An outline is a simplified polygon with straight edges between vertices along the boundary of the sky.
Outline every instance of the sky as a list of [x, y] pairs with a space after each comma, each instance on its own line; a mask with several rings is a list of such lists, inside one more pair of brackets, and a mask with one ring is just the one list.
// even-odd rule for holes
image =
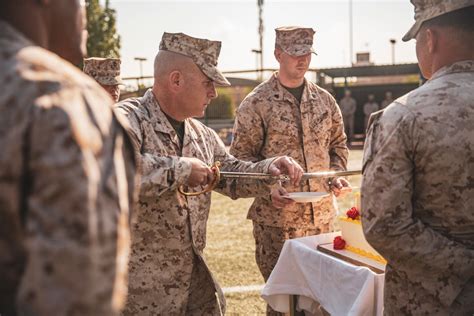
[[[110, 4], [117, 12], [117, 28], [121, 37], [122, 77], [139, 76], [139, 65], [134, 57], [144, 57], [148, 59], [143, 64], [143, 75], [153, 74], [153, 60], [157, 52], [163, 32], [182, 32], [192, 36], [222, 41], [222, 46], [218, 67], [223, 71], [256, 69], [256, 55], [250, 51], [259, 48], [257, 0], [252, 0], [110, 0]], [[276, 27], [288, 25], [311, 27], [316, 30], [314, 41], [314, 47], [318, 54], [312, 58], [310, 68], [344, 67], [350, 65], [349, 22], [349, 0], [265, 0], [263, 10], [264, 32], [264, 68], [277, 68], [278, 64], [273, 55]], [[352, 0], [353, 22], [353, 52], [370, 51], [371, 61], [377, 64], [390, 64], [392, 60], [392, 45], [390, 39], [395, 39], [395, 63], [416, 62], [415, 45], [413, 40], [407, 43], [400, 40], [413, 23], [413, 7], [408, 0]]]

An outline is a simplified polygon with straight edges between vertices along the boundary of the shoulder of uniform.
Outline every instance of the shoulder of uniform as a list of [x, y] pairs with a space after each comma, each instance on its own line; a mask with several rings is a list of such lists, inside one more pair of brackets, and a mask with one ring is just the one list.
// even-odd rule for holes
[[76, 67], [61, 58], [55, 54], [37, 46], [29, 46], [20, 50], [17, 55], [17, 60], [20, 77], [31, 84], [38, 84], [54, 86], [64, 88], [87, 89], [94, 89], [102, 91], [94, 80], [83, 73]]
[[128, 116], [132, 115], [136, 116], [139, 120], [142, 119], [151, 117], [150, 116], [150, 112], [149, 114], [145, 107], [141, 106], [142, 101], [141, 103], [142, 98], [138, 97], [133, 97], [135, 98], [131, 98], [125, 99], [115, 104], [115, 109], [121, 110], [123, 112]]
[[382, 110], [377, 111], [371, 114], [368, 122], [367, 127], [370, 128], [370, 126], [376, 122], [378, 122], [381, 117], [383, 114], [385, 110], [386, 109], [382, 109]]
[[8, 61], [8, 69], [0, 75], [0, 82], [3, 86], [9, 80], [14, 81], [11, 90], [5, 94], [11, 93], [14, 98], [14, 94], [21, 93], [23, 106], [38, 106], [44, 108], [60, 107], [61, 108], [69, 108], [83, 104], [88, 104], [94, 112], [99, 113], [112, 106], [112, 100], [108, 94], [92, 79], [83, 73], [76, 67], [52, 53], [38, 46], [25, 46], [15, 52]]
[[368, 127], [376, 123], [385, 126], [395, 126], [402, 122], [411, 122], [415, 120], [417, 115], [413, 108], [406, 104], [406, 100], [405, 96], [403, 96], [393, 102], [387, 107], [371, 114], [368, 123]]
[[270, 98], [274, 95], [275, 91], [273, 86], [269, 80], [266, 80], [253, 89], [246, 97], [244, 101], [251, 103], [254, 101], [258, 101], [265, 100]]
[[313, 90], [318, 92], [318, 93], [326, 98], [332, 102], [336, 102], [335, 98], [333, 96], [329, 91], [319, 86], [315, 83], [311, 82], [310, 86]]
[[269, 85], [267, 80], [259, 85], [244, 98], [239, 105], [238, 110], [239, 111], [250, 109], [255, 109], [257, 106], [270, 101], [275, 91]]

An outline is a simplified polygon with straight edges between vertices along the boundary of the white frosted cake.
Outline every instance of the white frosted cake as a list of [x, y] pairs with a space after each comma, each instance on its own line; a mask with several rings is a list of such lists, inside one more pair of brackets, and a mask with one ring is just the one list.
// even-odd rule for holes
[[386, 264], [386, 260], [373, 248], [370, 245], [366, 240], [364, 235], [360, 218], [359, 194], [356, 193], [356, 206], [351, 208], [344, 214], [338, 217], [342, 240], [339, 238], [334, 241], [334, 249], [339, 250], [343, 249], [371, 259], [381, 263]]

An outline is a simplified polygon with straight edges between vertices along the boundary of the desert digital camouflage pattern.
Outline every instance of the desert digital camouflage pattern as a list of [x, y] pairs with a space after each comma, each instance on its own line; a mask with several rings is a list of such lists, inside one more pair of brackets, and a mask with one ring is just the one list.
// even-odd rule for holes
[[217, 85], [226, 86], [230, 86], [230, 84], [224, 76], [217, 68], [218, 59], [221, 48], [221, 42], [198, 38], [191, 37], [183, 33], [169, 33], [165, 32], [162, 37], [159, 49], [162, 50], [181, 54], [190, 57], [206, 76], [213, 80]]
[[[271, 78], [260, 85], [244, 99], [238, 109], [234, 127], [234, 139], [231, 146], [230, 153], [240, 159], [251, 161], [257, 161], [281, 155], [287, 155], [295, 159], [307, 173], [326, 170], [346, 170], [348, 152], [341, 114], [337, 103], [330, 94], [313, 83], [305, 80], [305, 86], [300, 106], [291, 93], [286, 90], [278, 81], [278, 76], [276, 72]], [[264, 196], [255, 199], [249, 211], [248, 218], [263, 225], [275, 227], [331, 227], [335, 214], [331, 198], [326, 198], [317, 203], [296, 204], [279, 209], [275, 208], [270, 200], [270, 196]], [[311, 179], [298, 188], [290, 185], [284, 185], [289, 192], [298, 191], [328, 191], [327, 179]]]
[[103, 85], [118, 85], [123, 83], [120, 76], [120, 70], [121, 60], [117, 58], [105, 58], [91, 57], [84, 60], [83, 72], [93, 78], [99, 83]]
[[[206, 242], [206, 227], [211, 199], [210, 193], [192, 197], [186, 197], [178, 192], [177, 188], [186, 182], [191, 170], [191, 165], [181, 157], [195, 157], [210, 165], [217, 161], [221, 162], [223, 171], [266, 172], [274, 159], [265, 160], [256, 164], [240, 161], [227, 153], [223, 144], [215, 132], [194, 119], [185, 119], [185, 133], [182, 149], [178, 136], [165, 116], [151, 90], [148, 90], [142, 98], [127, 99], [117, 105], [117, 110], [127, 116], [131, 126], [130, 134], [134, 142], [142, 176], [140, 187], [139, 206], [137, 212], [137, 221], [132, 230], [132, 249], [128, 306], [125, 315], [218, 315], [225, 310], [225, 301], [221, 290], [208, 268], [203, 255]], [[231, 181], [226, 183], [222, 181], [216, 190], [233, 198], [263, 195], [269, 195], [269, 187], [256, 181], [240, 182]], [[202, 191], [203, 187], [198, 187], [190, 190]]]
[[[260, 85], [244, 99], [238, 109], [234, 127], [234, 139], [231, 146], [230, 152], [238, 158], [251, 161], [256, 161], [280, 155], [288, 155], [297, 161], [307, 173], [325, 170], [345, 170], [348, 153], [340, 109], [332, 96], [326, 91], [306, 80], [300, 105], [293, 95], [280, 84], [277, 72], [271, 78]], [[335, 210], [331, 198], [326, 198], [317, 203], [296, 204], [282, 208], [274, 208], [269, 196], [263, 196], [255, 199], [247, 216], [253, 221], [256, 246], [256, 261], [263, 276], [266, 281], [277, 262], [285, 238], [293, 238], [332, 231], [335, 214]], [[329, 191], [328, 179], [314, 179], [304, 182], [299, 188], [283, 184], [287, 191]], [[267, 305], [267, 315], [282, 315], [277, 312]]]
[[440, 69], [421, 87], [398, 99], [384, 110], [378, 112], [372, 116], [364, 150], [362, 192], [362, 222], [367, 241], [388, 260], [385, 282], [385, 315], [472, 315], [474, 311], [474, 184], [474, 60], [467, 60]]
[[402, 41], [408, 41], [415, 38], [423, 22], [441, 15], [460, 9], [470, 6], [474, 5], [474, 0], [411, 0], [411, 2], [414, 6], [415, 16], [415, 22], [408, 32], [403, 36]]
[[127, 289], [127, 266], [130, 246], [129, 219], [131, 210], [135, 171], [132, 146], [125, 132], [112, 113], [110, 97], [91, 79], [57, 56], [33, 44], [10, 25], [0, 20], [0, 149], [0, 314], [37, 315], [118, 315], [125, 304]]
[[292, 26], [286, 26], [284, 27], [280, 27], [275, 29], [276, 34], [276, 38], [275, 43], [278, 47], [288, 54], [294, 56], [300, 56], [305, 55], [311, 53], [315, 53], [312, 47], [313, 43], [313, 38], [315, 31], [311, 28], [307, 28]]

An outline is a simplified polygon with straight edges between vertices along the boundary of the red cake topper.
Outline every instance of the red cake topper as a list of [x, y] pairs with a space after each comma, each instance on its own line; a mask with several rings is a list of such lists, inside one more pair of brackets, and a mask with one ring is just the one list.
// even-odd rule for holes
[[359, 219], [360, 215], [360, 214], [357, 208], [355, 207], [353, 207], [346, 212], [347, 217], [351, 218], [351, 219], [355, 220]]
[[343, 250], [345, 247], [346, 243], [344, 239], [340, 236], [338, 236], [334, 238], [333, 244], [333, 248], [336, 250]]

